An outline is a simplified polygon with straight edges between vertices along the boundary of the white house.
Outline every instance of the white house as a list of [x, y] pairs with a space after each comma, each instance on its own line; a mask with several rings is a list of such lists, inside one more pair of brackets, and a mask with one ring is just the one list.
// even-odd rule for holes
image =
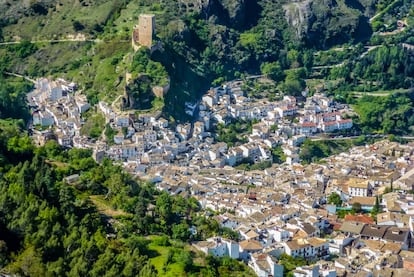
[[285, 247], [286, 254], [287, 254], [293, 257], [313, 258], [314, 257], [326, 257], [329, 253], [329, 245], [328, 241], [318, 238], [312, 237], [307, 239], [297, 239], [285, 242], [282, 243]]
[[234, 259], [238, 259], [239, 257], [239, 244], [236, 242], [231, 240], [225, 239], [218, 237], [215, 237], [207, 239], [207, 241], [203, 241], [197, 242], [193, 244], [196, 248], [208, 255], [209, 254], [210, 254], [217, 257], [222, 257], [227, 256]]
[[288, 140], [288, 145], [293, 146], [298, 146], [305, 142], [306, 138], [306, 136], [304, 135], [296, 135], [292, 137], [292, 138]]
[[129, 125], [129, 116], [118, 116], [116, 119], [116, 126], [119, 127], [128, 127]]
[[363, 197], [370, 196], [371, 194], [371, 190], [370, 185], [368, 180], [364, 180], [353, 178], [351, 178], [348, 182], [348, 192], [350, 196], [365, 196]]
[[352, 119], [342, 119], [344, 120], [338, 120], [337, 122], [339, 131], [340, 130], [348, 129], [352, 128], [353, 124]]
[[299, 130], [301, 134], [308, 135], [312, 134], [317, 132], [317, 127], [316, 123], [310, 122], [304, 122], [299, 126]]
[[344, 253], [344, 247], [350, 244], [354, 239], [355, 238], [348, 236], [343, 235], [345, 234], [339, 234], [334, 238], [330, 240], [329, 245], [329, 252], [334, 254], [343, 255]]
[[33, 120], [33, 125], [40, 125], [44, 127], [45, 126], [50, 126], [54, 124], [54, 119], [53, 115], [45, 111], [36, 111], [38, 112], [34, 112], [32, 116]]
[[333, 121], [328, 121], [330, 122], [322, 122], [320, 126], [320, 129], [324, 132], [332, 132], [336, 130], [337, 130], [338, 127], [337, 122]]
[[114, 142], [117, 144], [122, 144], [124, 140], [124, 135], [122, 134], [118, 134], [114, 136]]
[[315, 266], [304, 266], [296, 268], [293, 272], [293, 275], [296, 277], [319, 277], [319, 266], [317, 265], [313, 265]]
[[268, 254], [260, 253], [256, 253], [251, 255], [251, 260], [248, 265], [254, 270], [258, 277], [269, 277], [267, 276], [282, 277], [283, 275], [283, 265], [279, 265], [277, 259], [273, 257]]
[[217, 100], [216, 97], [215, 97], [211, 94], [206, 94], [208, 95], [204, 95], [202, 98], [203, 104], [204, 102], [207, 106], [212, 107], [217, 104]]
[[286, 106], [275, 108], [275, 111], [278, 112], [279, 116], [279, 117], [283, 118], [281, 117], [291, 116], [295, 114], [297, 110], [296, 106], [291, 105], [287, 105], [289, 106]]
[[268, 231], [270, 235], [273, 235], [273, 239], [277, 242], [287, 241], [289, 239], [290, 235], [289, 231], [282, 229], [270, 229]]
[[54, 102], [63, 97], [62, 89], [61, 86], [57, 86], [52, 88], [51, 87], [49, 99]]
[[76, 95], [75, 97], [75, 101], [77, 106], [80, 113], [84, 113], [85, 112], [90, 108], [90, 104], [89, 104], [85, 95]]
[[262, 245], [259, 241], [255, 240], [244, 240], [239, 243], [240, 258], [246, 261], [249, 260], [252, 254], [260, 252], [263, 250], [263, 246]]

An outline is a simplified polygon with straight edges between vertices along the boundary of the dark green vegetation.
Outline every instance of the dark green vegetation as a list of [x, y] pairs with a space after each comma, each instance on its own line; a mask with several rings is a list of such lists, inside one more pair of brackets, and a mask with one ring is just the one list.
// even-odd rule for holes
[[330, 71], [329, 79], [342, 80], [340, 85], [347, 86], [347, 91], [354, 91], [367, 92], [381, 90], [388, 90], [402, 88], [411, 88], [414, 83], [414, 52], [398, 45], [392, 46], [381, 46], [376, 48], [368, 53], [360, 60], [352, 61], [340, 67], [334, 68]]
[[308, 163], [317, 162], [321, 159], [329, 156], [333, 154], [337, 154], [351, 147], [353, 145], [345, 141], [312, 141], [308, 139], [304, 143], [301, 147], [301, 150], [299, 155], [301, 160], [305, 163], [310, 164]]
[[272, 166], [272, 161], [266, 161], [255, 163], [252, 162], [252, 161], [246, 160], [248, 161], [241, 161], [243, 162], [235, 167], [235, 168], [241, 170], [248, 170], [246, 171], [255, 170], [263, 170]]
[[[171, 266], [179, 276], [187, 271], [188, 276], [219, 276], [224, 271], [230, 276], [243, 276], [248, 269], [237, 261], [208, 259], [179, 243], [191, 239], [200, 239], [224, 232], [214, 220], [199, 215], [199, 206], [193, 198], [171, 197], [167, 193], [157, 191], [152, 185], [138, 182], [107, 159], [101, 166], [95, 163], [89, 150], [73, 149], [65, 152], [52, 140], [43, 147], [34, 149], [27, 134], [21, 131], [22, 127], [19, 121], [8, 121], [0, 120], [0, 266], [3, 272], [20, 275], [35, 276], [100, 276], [107, 274], [114, 276], [165, 276], [164, 272], [156, 269], [157, 263], [164, 255], [157, 245], [169, 247], [173, 252], [165, 266], [167, 272]], [[192, 236], [188, 229], [194, 225], [198, 231], [197, 236]], [[79, 173], [79, 178], [70, 181], [64, 177]], [[158, 234], [162, 237], [143, 237], [150, 234]]]
[[342, 201], [339, 194], [335, 192], [333, 192], [328, 198], [328, 200], [327, 200], [329, 204], [333, 204], [337, 206], [341, 206], [342, 205]]
[[6, 78], [0, 75], [0, 119], [9, 118], [21, 118], [27, 120], [30, 116], [26, 101], [26, 93], [31, 90], [33, 86], [30, 82], [25, 81], [20, 78]]
[[281, 146], [277, 146], [273, 148], [271, 152], [272, 154], [272, 159], [274, 163], [282, 163], [286, 161], [286, 155], [285, 155]]
[[413, 93], [405, 94], [394, 94], [383, 97], [365, 96], [358, 99], [355, 105], [355, 111], [360, 115], [357, 121], [364, 133], [376, 132], [388, 134], [391, 133], [399, 135], [405, 134], [409, 134], [413, 132], [412, 127], [414, 123], [414, 97]]
[[252, 127], [253, 122], [251, 121], [235, 120], [235, 121], [225, 126], [222, 124], [217, 124], [216, 130], [217, 136], [217, 140], [220, 142], [225, 142], [229, 147], [241, 144], [247, 142], [247, 134], [251, 133]]
[[307, 265], [307, 264], [306, 260], [300, 257], [296, 258], [294, 258], [286, 254], [282, 254], [280, 258], [280, 264], [284, 266], [284, 272], [285, 276], [292, 277], [294, 276], [292, 271], [298, 267], [301, 266]]
[[391, 32], [394, 31], [398, 20], [402, 20], [405, 18], [401, 18], [401, 15], [408, 14], [412, 15], [412, 10], [410, 10], [412, 2], [408, 0], [382, 0], [378, 1], [376, 7], [378, 11], [381, 11], [377, 17], [372, 21], [372, 27], [374, 31], [387, 31]]

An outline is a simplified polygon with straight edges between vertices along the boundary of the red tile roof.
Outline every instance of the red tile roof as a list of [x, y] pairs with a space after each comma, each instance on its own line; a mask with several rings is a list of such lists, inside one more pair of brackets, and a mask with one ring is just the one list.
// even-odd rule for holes
[[347, 214], [344, 219], [344, 221], [354, 221], [364, 223], [370, 224], [374, 224], [375, 223], [373, 219], [369, 216], [361, 214], [359, 215], [355, 215]]

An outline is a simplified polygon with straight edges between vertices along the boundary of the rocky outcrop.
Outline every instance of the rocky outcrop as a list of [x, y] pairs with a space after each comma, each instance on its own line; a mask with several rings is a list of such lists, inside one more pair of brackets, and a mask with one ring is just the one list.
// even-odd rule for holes
[[[294, 1], [284, 5], [285, 15], [287, 21], [295, 33], [297, 39], [318, 47], [328, 47], [333, 44], [343, 43], [352, 39], [358, 40], [371, 34], [371, 29], [364, 14], [369, 7], [366, 7], [356, 0], [305, 0], [303, 1]], [[369, 4], [369, 1], [364, 2]]]
[[126, 73], [126, 84], [122, 101], [122, 109], [147, 109], [151, 108], [151, 103], [155, 97], [163, 98], [170, 88], [170, 81], [168, 78], [168, 83], [163, 86], [158, 85], [154, 86], [151, 86], [151, 78], [145, 74], [141, 74], [134, 79], [130, 73]]
[[55, 9], [58, 4], [53, 0], [25, 0], [21, 1], [0, 1], [0, 15], [2, 16], [2, 20], [6, 22], [13, 22], [19, 19], [24, 16], [31, 15], [46, 15], [49, 11], [49, 9]]
[[288, 23], [293, 29], [297, 38], [300, 39], [307, 33], [309, 25], [309, 20], [311, 16], [311, 0], [306, 0], [301, 2], [295, 2], [289, 3], [283, 6], [286, 15], [286, 19]]
[[193, 12], [201, 14], [206, 19], [214, 21], [219, 24], [228, 26], [240, 30], [244, 30], [256, 25], [260, 15], [261, 8], [258, 0], [200, 0], [196, 1], [192, 0], [181, 0], [183, 8], [188, 12]]

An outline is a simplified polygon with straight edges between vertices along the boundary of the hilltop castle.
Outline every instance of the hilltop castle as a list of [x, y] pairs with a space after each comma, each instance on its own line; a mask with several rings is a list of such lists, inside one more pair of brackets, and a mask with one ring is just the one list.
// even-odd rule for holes
[[145, 46], [152, 50], [153, 51], [157, 44], [154, 44], [153, 39], [155, 35], [155, 15], [151, 14], [141, 14], [139, 17], [139, 24], [134, 27], [132, 35], [132, 45], [134, 49], [134, 52], [138, 50], [140, 46]]

